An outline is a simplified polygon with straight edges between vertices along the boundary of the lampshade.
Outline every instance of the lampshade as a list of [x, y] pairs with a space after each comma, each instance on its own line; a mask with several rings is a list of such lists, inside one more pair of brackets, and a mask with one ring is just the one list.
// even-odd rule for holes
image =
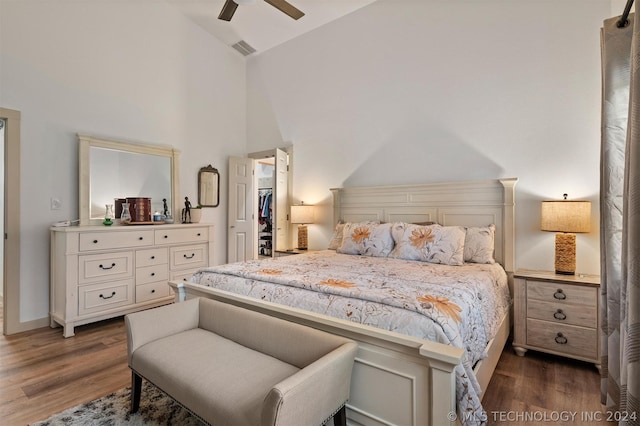
[[314, 222], [314, 207], [311, 205], [306, 205], [302, 204], [304, 205], [291, 206], [291, 223], [298, 224], [309, 224]]
[[543, 201], [541, 215], [541, 230], [555, 232], [578, 233], [583, 233], [590, 232], [591, 210], [591, 201], [585, 201], [561, 200], [563, 201]]

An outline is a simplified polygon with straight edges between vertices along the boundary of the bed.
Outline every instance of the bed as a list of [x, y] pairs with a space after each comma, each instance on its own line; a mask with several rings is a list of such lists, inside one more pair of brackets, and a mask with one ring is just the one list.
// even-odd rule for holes
[[[327, 250], [301, 255], [216, 266], [197, 272], [189, 282], [170, 282], [179, 300], [195, 297], [209, 297], [268, 313], [354, 339], [360, 344], [352, 379], [351, 398], [346, 408], [349, 424], [368, 424], [437, 425], [449, 423], [478, 424], [486, 418], [481, 405], [482, 394], [489, 381], [509, 333], [510, 290], [514, 261], [514, 192], [517, 179], [496, 180], [378, 187], [333, 189], [334, 223], [345, 223], [343, 233], [351, 238], [350, 244], [362, 243], [361, 232], [368, 231], [365, 241], [377, 241], [366, 249], [348, 246], [346, 236], [335, 250]], [[456, 249], [448, 250], [437, 243], [463, 240], [473, 229], [486, 231], [490, 224], [494, 244], [492, 256], [496, 262], [475, 261]], [[411, 247], [400, 243], [426, 237], [417, 231], [430, 233], [433, 259], [412, 258]], [[392, 235], [390, 246], [387, 240]]]

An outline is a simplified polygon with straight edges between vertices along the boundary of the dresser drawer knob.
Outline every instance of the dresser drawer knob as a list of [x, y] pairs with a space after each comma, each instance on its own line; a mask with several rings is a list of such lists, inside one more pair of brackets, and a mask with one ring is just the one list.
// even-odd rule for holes
[[97, 238], [96, 240], [93, 240], [94, 245], [95, 244], [99, 243], [98, 242]]
[[168, 235], [165, 235], [164, 238], [167, 239], [168, 237]]
[[151, 256], [151, 260], [154, 260], [155, 258], [155, 256]]
[[143, 239], [142, 235], [140, 238], [139, 236], [139, 240], [142, 241]]
[[558, 289], [554, 294], [554, 298], [560, 300], [565, 300], [566, 298], [566, 294], [562, 292], [564, 291], [562, 289]]
[[568, 341], [566, 337], [564, 337], [562, 333], [557, 333], [557, 335], [555, 338], [556, 343], [561, 344], [567, 344]]
[[201, 233], [197, 233], [197, 236], [200, 237], [201, 235]]
[[155, 272], [152, 272], [151, 275], [152, 277], [155, 276]]
[[99, 297], [106, 300], [107, 299], [109, 299], [115, 296], [116, 292], [114, 290], [110, 296], [105, 296], [102, 294], [99, 295]]
[[104, 266], [101, 264], [100, 263], [99, 267], [104, 270], [109, 270], [114, 268], [116, 264], [117, 263], [112, 263], [111, 266]]
[[151, 291], [152, 294], [156, 292], [155, 291], [157, 290], [153, 289]]
[[195, 257], [195, 253], [192, 253], [191, 256], [189, 256], [186, 254], [183, 255], [183, 257], [187, 259], [191, 259]]
[[567, 317], [565, 313], [560, 309], [558, 309], [553, 315], [555, 319], [560, 320], [565, 320]]

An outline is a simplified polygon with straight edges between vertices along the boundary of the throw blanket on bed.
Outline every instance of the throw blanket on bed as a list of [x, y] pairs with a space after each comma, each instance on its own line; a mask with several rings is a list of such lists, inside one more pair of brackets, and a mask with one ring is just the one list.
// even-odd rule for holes
[[506, 273], [499, 264], [467, 264], [460, 266], [449, 266], [397, 259], [339, 254], [330, 250], [305, 254], [229, 264], [204, 269], [192, 276], [192, 282], [261, 299], [424, 339], [457, 346], [466, 350], [464, 364], [456, 368], [458, 409], [460, 413], [476, 413], [476, 418], [484, 418], [479, 396], [480, 390], [471, 367], [484, 357], [486, 344], [495, 334], [510, 304]]

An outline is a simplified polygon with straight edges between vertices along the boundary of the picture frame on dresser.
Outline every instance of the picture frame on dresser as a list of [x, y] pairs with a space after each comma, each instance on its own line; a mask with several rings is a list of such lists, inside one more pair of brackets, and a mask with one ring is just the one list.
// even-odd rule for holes
[[520, 270], [514, 273], [514, 330], [513, 347], [517, 355], [524, 356], [529, 349], [590, 362], [600, 369], [599, 306], [599, 295], [600, 277], [596, 275], [579, 274], [573, 275], [563, 275], [548, 271]]

